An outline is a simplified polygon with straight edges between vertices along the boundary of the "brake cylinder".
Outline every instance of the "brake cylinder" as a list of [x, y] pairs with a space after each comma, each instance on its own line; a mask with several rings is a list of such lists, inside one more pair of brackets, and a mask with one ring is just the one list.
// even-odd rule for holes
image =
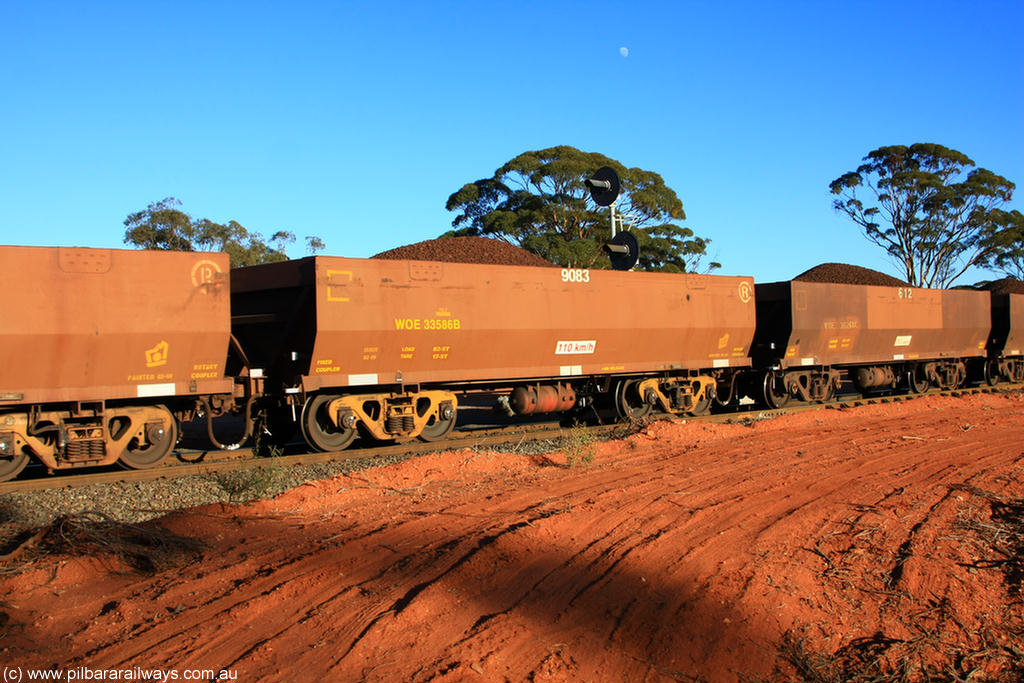
[[576, 403], [576, 393], [570, 385], [539, 385], [518, 387], [512, 391], [509, 397], [509, 405], [516, 414], [521, 415], [566, 411], [574, 407]]
[[875, 388], [894, 384], [895, 378], [893, 371], [889, 366], [883, 367], [862, 367], [857, 369], [854, 378], [856, 386], [861, 389]]

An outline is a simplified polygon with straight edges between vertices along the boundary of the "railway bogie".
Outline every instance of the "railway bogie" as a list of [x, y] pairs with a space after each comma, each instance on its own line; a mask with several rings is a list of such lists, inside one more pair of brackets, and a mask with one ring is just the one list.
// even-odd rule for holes
[[169, 455], [177, 440], [178, 430], [176, 418], [164, 405], [136, 406], [97, 407], [93, 409], [37, 410], [21, 413], [15, 412], [4, 414], [4, 432], [0, 432], [0, 453], [32, 454], [51, 470], [121, 463], [130, 468], [139, 469], [158, 465]]
[[829, 401], [841, 386], [841, 373], [836, 369], [824, 367], [809, 367], [788, 370], [770, 369], [765, 372], [761, 381], [762, 397], [770, 407], [781, 408], [794, 398], [806, 402], [823, 403]]
[[1020, 382], [1024, 382], [1024, 358], [1018, 357], [1016, 358], [1002, 358], [995, 362], [994, 366], [995, 370], [988, 376], [991, 378], [990, 382], [994, 387], [999, 381]]
[[302, 428], [304, 438], [310, 446], [323, 451], [341, 450], [349, 445], [359, 430], [376, 441], [417, 438], [427, 441], [434, 441], [446, 437], [454, 427], [458, 403], [457, 395], [447, 391], [425, 391], [398, 393], [366, 393], [339, 395], [319, 394], [311, 398], [304, 406]]
[[693, 416], [706, 414], [709, 410], [716, 392], [717, 383], [714, 377], [703, 373], [690, 376], [650, 377], [639, 380], [636, 391], [643, 399], [645, 403], [666, 413], [677, 414], [682, 413]]

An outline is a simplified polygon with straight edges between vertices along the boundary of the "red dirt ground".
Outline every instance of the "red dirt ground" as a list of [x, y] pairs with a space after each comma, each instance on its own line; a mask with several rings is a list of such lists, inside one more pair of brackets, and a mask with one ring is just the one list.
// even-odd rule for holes
[[1013, 535], [984, 540], [1024, 498], [1024, 398], [1018, 395], [979, 395], [807, 412], [745, 426], [661, 422], [623, 441], [593, 444], [594, 463], [567, 467], [565, 455], [537, 456], [463, 451], [433, 455], [300, 487], [271, 500], [238, 506], [209, 506], [171, 514], [159, 524], [210, 544], [197, 561], [146, 577], [93, 557], [42, 558], [25, 573], [4, 579], [6, 623], [1, 644], [4, 666], [109, 669], [147, 668], [232, 670], [240, 681], [704, 681], [921, 679], [927, 674], [939, 680], [1017, 680], [1024, 628], [1020, 597], [1020, 555], [1008, 562], [994, 549]]

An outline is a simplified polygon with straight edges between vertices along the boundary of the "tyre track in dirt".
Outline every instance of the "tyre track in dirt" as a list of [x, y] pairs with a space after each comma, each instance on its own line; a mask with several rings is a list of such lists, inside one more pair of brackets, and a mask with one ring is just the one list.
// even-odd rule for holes
[[890, 551], [901, 567], [891, 590], [918, 579], [920, 550], [950, 520], [957, 484], [994, 485], [996, 474], [1022, 468], [1020, 444], [1006, 433], [1024, 433], [1024, 405], [1019, 398], [985, 395], [969, 398], [971, 428], [959, 426], [964, 402], [947, 399], [790, 416], [748, 427], [658, 423], [623, 443], [597, 444], [594, 468], [545, 467], [546, 458], [464, 452], [439, 455], [301, 487], [276, 499], [239, 508], [216, 506], [171, 515], [163, 524], [178, 532], [201, 536], [212, 544], [200, 563], [148, 578], [112, 575], [93, 559], [70, 560], [47, 581], [43, 569], [7, 582], [21, 611], [33, 616], [6, 644], [15, 661], [98, 667], [156, 666], [236, 669], [248, 680], [438, 681], [685, 680], [736, 681], [739, 674], [768, 675], [778, 664], [776, 645], [784, 632], [829, 615], [851, 629], [857, 618], [840, 610], [846, 598], [830, 592], [863, 544], [854, 537], [869, 521], [880, 529], [858, 538], [879, 540], [891, 532]]

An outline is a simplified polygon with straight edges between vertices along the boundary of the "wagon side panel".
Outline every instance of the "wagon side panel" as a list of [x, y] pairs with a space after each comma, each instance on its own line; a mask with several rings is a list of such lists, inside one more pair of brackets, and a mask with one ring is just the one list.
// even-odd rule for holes
[[224, 375], [230, 333], [227, 255], [209, 254], [70, 248], [0, 247], [0, 291], [4, 292], [0, 309], [4, 323], [0, 334], [0, 355], [5, 363], [0, 388], [6, 402], [42, 403], [46, 402], [144, 398], [230, 391], [231, 383]]
[[949, 357], [971, 357], [984, 355], [984, 343], [989, 330], [988, 304], [984, 293], [978, 292], [818, 283], [793, 282], [792, 310], [793, 332], [785, 354], [785, 365], [851, 365]]
[[1003, 353], [1008, 356], [1019, 356], [1024, 354], [1024, 294], [1008, 294], [1006, 306], [1007, 316], [1007, 326], [1006, 340], [1003, 347]]
[[746, 365], [754, 324], [753, 287], [750, 278], [741, 278], [424, 262], [317, 258], [317, 331], [307, 386], [407, 383], [439, 383], [738, 366]]
[[986, 355], [986, 345], [991, 329], [991, 311], [990, 294], [986, 291], [960, 290], [939, 290], [943, 298], [943, 327], [941, 331], [927, 338], [927, 351], [934, 357], [952, 356], [965, 358], [982, 357]]

